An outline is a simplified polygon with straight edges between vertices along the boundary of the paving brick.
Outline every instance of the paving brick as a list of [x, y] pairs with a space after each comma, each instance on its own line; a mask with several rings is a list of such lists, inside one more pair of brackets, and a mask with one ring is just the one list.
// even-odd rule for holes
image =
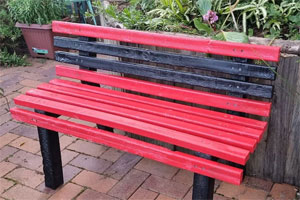
[[114, 148], [110, 148], [102, 154], [101, 157], [103, 159], [113, 162], [117, 161], [123, 154], [125, 152], [116, 149]]
[[8, 174], [5, 177], [16, 181], [30, 187], [34, 188], [41, 184], [43, 182], [44, 176], [32, 170], [27, 169], [23, 168], [18, 168], [12, 171]]
[[115, 179], [119, 180], [126, 174], [140, 161], [141, 157], [133, 154], [128, 153], [124, 153], [112, 166], [107, 169], [104, 173], [105, 174]]
[[13, 121], [9, 121], [5, 123], [0, 126], [0, 136], [1, 136], [9, 132], [13, 129], [20, 125], [20, 124]]
[[1, 177], [8, 173], [17, 167], [18, 166], [14, 164], [9, 162], [3, 161], [4, 162], [0, 162], [0, 177]]
[[20, 200], [32, 200], [30, 199], [39, 200], [43, 200], [47, 199], [48, 195], [35, 190], [25, 186], [18, 184], [13, 187], [9, 189], [9, 190], [2, 194], [3, 197], [7, 199]]
[[91, 156], [83, 155], [81, 154], [71, 161], [70, 164], [76, 166], [80, 168], [83, 168], [89, 171], [92, 171], [98, 173], [103, 173], [112, 163], [108, 161], [102, 159], [98, 159]]
[[240, 195], [245, 193], [246, 191], [246, 186], [244, 184], [238, 185], [240, 186], [230, 184], [225, 182], [222, 182], [216, 192], [217, 193], [222, 195], [223, 196], [231, 198], [236, 198]]
[[27, 137], [38, 140], [38, 135], [37, 128], [35, 127], [23, 124], [21, 125], [16, 128], [11, 130], [10, 132], [18, 135]]
[[87, 189], [85, 191], [76, 198], [76, 200], [117, 200], [117, 199], [108, 195], [101, 193], [98, 192], [93, 190]]
[[31, 87], [35, 88], [43, 82], [27, 79], [23, 79], [25, 80], [20, 81], [20, 84], [24, 86]]
[[170, 197], [163, 194], [161, 194], [155, 199], [158, 200], [175, 200], [175, 198]]
[[85, 141], [79, 140], [77, 140], [77, 141], [69, 146], [68, 145], [68, 149], [82, 153], [96, 157], [100, 156], [101, 154], [107, 150], [107, 147], [93, 143]]
[[84, 188], [75, 184], [71, 183], [65, 184], [62, 188], [58, 189], [56, 193], [49, 198], [49, 200], [70, 200], [77, 196]]
[[80, 124], [85, 125], [91, 127], [96, 127], [96, 124], [94, 123], [82, 120], [73, 118], [72, 118], [70, 119], [69, 120], [69, 121]]
[[108, 194], [115, 197], [122, 199], [128, 199], [137, 189], [147, 178], [149, 175], [149, 174], [138, 170], [132, 169], [128, 174], [111, 189]]
[[271, 197], [276, 200], [282, 200], [291, 199], [295, 199], [297, 190], [296, 189], [295, 187], [287, 184], [277, 184], [276, 182], [272, 188], [271, 192], [270, 193]]
[[20, 165], [26, 168], [28, 168], [34, 170], [38, 169], [42, 164], [42, 157], [37, 155], [35, 155], [31, 153], [20, 150], [11, 157], [8, 158], [8, 161], [13, 163], [16, 164]]
[[62, 150], [64, 149], [75, 141], [76, 139], [75, 137], [67, 136], [68, 135], [65, 135], [61, 136], [59, 140], [60, 144], [60, 149]]
[[191, 187], [187, 194], [184, 196], [183, 200], [192, 200], [193, 187]]
[[[232, 199], [218, 194], [214, 194], [213, 197], [214, 200], [229, 200]], [[249, 198], [251, 199], [247, 199], [249, 200], [253, 199], [254, 200], [261, 200], [259, 199]]]
[[131, 200], [154, 200], [158, 195], [158, 194], [152, 191], [141, 188], [140, 188], [128, 199]]
[[245, 192], [237, 197], [239, 198], [237, 199], [242, 200], [250, 200], [248, 199], [262, 200], [266, 199], [266, 198], [268, 194], [269, 193], [263, 190], [257, 189], [256, 189], [248, 187], [247, 187]]
[[36, 153], [40, 150], [40, 146], [39, 142], [30, 138], [25, 137], [21, 136], [10, 143], [9, 145], [22, 150], [30, 152], [35, 154]]
[[5, 105], [1, 105], [0, 108], [0, 116], [8, 112], [9, 112], [8, 109], [9, 108]]
[[0, 126], [9, 121], [10, 119], [11, 121], [11, 116], [9, 112], [7, 113], [6, 113], [0, 116]]
[[[67, 165], [63, 167], [63, 173], [64, 183], [66, 183], [68, 182], [78, 174], [82, 170], [78, 168], [70, 165]], [[55, 193], [57, 191], [46, 187], [45, 184], [45, 182], [42, 182], [38, 187], [37, 185], [36, 189], [42, 192], [47, 194], [51, 194], [51, 195]]]
[[65, 149], [66, 150], [61, 151], [62, 162], [62, 166], [65, 166], [67, 164], [77, 156], [78, 156], [79, 153]]
[[20, 92], [18, 93], [24, 94], [31, 89], [34, 89], [31, 87], [23, 87], [17, 91]]
[[1, 136], [0, 137], [0, 148], [1, 148], [8, 144], [19, 137], [20, 136], [11, 133], [7, 133]]
[[92, 189], [99, 192], [103, 193], [107, 193], [117, 182], [117, 180], [97, 174], [93, 172], [88, 172], [90, 171], [83, 170], [82, 172], [75, 177], [72, 181], [73, 182], [79, 185], [80, 185], [91, 188]]
[[173, 167], [169, 165], [164, 164], [156, 161], [145, 158], [144, 158], [133, 168], [143, 171], [165, 178], [170, 179], [175, 175], [178, 170], [178, 168]]
[[65, 183], [71, 180], [72, 179], [82, 171], [82, 170], [78, 168], [71, 165], [67, 165], [63, 167], [63, 171], [64, 181]]
[[177, 182], [185, 184], [191, 186], [193, 185], [193, 181], [194, 173], [190, 171], [184, 170], [181, 169], [181, 170], [171, 179]]
[[40, 77], [41, 79], [41, 76], [34, 73], [26, 72], [26, 71], [22, 73], [21, 76], [22, 77], [25, 79], [35, 80], [36, 82]]
[[1, 150], [0, 148], [0, 162], [11, 156], [16, 152], [19, 150], [13, 147], [8, 146], [4, 146]]
[[270, 181], [264, 180], [259, 178], [246, 176], [244, 180], [244, 183], [249, 186], [255, 188], [264, 190], [268, 192], [270, 192], [273, 185], [274, 184]]
[[142, 186], [143, 188], [151, 190], [159, 193], [164, 194], [168, 196], [173, 198], [182, 199], [184, 196], [188, 191], [190, 187], [187, 185], [180, 183], [167, 179], [163, 178], [153, 175], [151, 175], [145, 182]]
[[11, 181], [3, 178], [0, 178], [0, 195], [6, 190], [14, 185], [14, 182]]

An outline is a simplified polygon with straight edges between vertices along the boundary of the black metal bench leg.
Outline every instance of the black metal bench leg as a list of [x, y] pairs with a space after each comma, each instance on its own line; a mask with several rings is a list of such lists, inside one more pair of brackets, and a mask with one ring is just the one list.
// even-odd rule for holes
[[[48, 187], [52, 189], [55, 189], [62, 185], [64, 181], [63, 180], [63, 176], [62, 165], [60, 148], [58, 132], [39, 127], [38, 128], [38, 132], [41, 150], [41, 152], [43, 160], [43, 169], [45, 177], [45, 183], [46, 187]], [[56, 117], [58, 117], [58, 115], [53, 114], [38, 110], [35, 110], [35, 112], [46, 115]]]
[[[211, 200], [213, 199], [214, 189], [215, 179], [195, 173], [194, 172], [193, 188], [192, 199], [195, 200]], [[196, 153], [195, 155], [209, 160], [213, 160], [213, 158], [212, 156], [200, 153]]]

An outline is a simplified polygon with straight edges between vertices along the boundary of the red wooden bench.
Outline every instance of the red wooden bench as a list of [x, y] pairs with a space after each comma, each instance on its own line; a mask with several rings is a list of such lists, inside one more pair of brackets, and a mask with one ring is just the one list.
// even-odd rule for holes
[[[58, 132], [74, 136], [132, 153], [170, 165], [195, 172], [194, 180], [193, 199], [206, 198], [212, 198], [214, 178], [234, 184], [240, 184], [243, 177], [243, 169], [227, 164], [221, 163], [216, 159], [229, 161], [244, 166], [255, 149], [267, 127], [267, 122], [246, 117], [250, 115], [269, 117], [271, 104], [267, 99], [272, 98], [272, 86], [246, 81], [250, 78], [275, 80], [274, 67], [251, 64], [248, 59], [254, 59], [277, 62], [280, 54], [279, 47], [274, 47], [207, 40], [189, 37], [167, 35], [161, 34], [63, 22], [53, 22], [53, 32], [80, 36], [79, 39], [55, 37], [55, 46], [79, 51], [79, 54], [64, 52], [56, 52], [56, 59], [61, 62], [79, 65], [79, 69], [60, 65], [56, 67], [57, 76], [79, 79], [81, 83], [58, 79], [43, 84], [14, 99], [17, 105], [33, 108], [35, 112], [17, 108], [10, 109], [14, 119], [31, 124], [36, 125], [38, 129], [43, 159], [46, 186], [54, 189], [63, 184], [63, 179]], [[101, 42], [95, 42], [96, 38], [107, 39], [138, 44], [228, 56], [228, 59], [219, 60], [210, 58], [149, 50], [122, 45], [114, 45]], [[223, 94], [219, 94], [190, 89], [104, 73], [95, 72], [98, 69], [160, 80], [169, 81], [223, 91]], [[118, 134], [113, 132], [113, 128], [150, 138], [192, 150], [194, 154], [173, 151], [163, 147]], [[220, 109], [215, 111], [135, 94], [132, 91], [144, 94]], [[96, 123], [98, 128], [94, 128], [57, 118], [61, 115]], [[223, 77], [203, 75], [191, 71], [197, 69], [216, 72], [221, 72], [228, 75]], [[112, 60], [105, 58], [97, 58], [95, 54], [102, 54], [122, 58], [122, 60]], [[162, 67], [152, 66], [153, 63], [167, 64], [177, 66], [176, 70]], [[99, 87], [99, 84], [123, 89], [119, 91]], [[147, 65], [129, 62], [128, 59], [147, 61]], [[190, 69], [182, 71], [182, 67]], [[265, 100], [252, 100], [262, 98]]]

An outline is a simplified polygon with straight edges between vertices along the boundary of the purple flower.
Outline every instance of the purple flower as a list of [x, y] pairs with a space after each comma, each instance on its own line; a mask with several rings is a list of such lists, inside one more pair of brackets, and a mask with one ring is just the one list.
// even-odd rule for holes
[[215, 12], [211, 11], [210, 9], [207, 13], [208, 14], [203, 15], [203, 20], [208, 23], [211, 24], [215, 23], [218, 19], [218, 17]]

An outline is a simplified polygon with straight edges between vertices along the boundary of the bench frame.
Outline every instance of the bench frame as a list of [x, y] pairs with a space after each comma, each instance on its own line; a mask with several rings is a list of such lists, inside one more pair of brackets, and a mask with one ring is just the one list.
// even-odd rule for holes
[[[246, 59], [261, 59], [269, 61], [278, 61], [279, 57], [279, 48], [245, 44], [231, 43], [182, 37], [168, 36], [160, 34], [107, 28], [86, 25], [61, 22], [53, 22], [53, 28], [54, 32], [77, 35], [81, 35], [78, 44], [81, 42], [91, 42], [83, 45], [75, 45], [74, 49], [79, 50], [79, 57], [76, 59], [66, 53], [56, 52], [57, 60], [68, 62], [73, 59], [72, 64], [79, 64], [79, 68], [85, 70], [96, 71], [99, 66], [93, 65], [96, 53], [84, 51], [88, 44], [90, 49], [94, 48], [94, 51], [102, 51], [105, 55], [109, 50], [110, 54], [118, 56], [123, 51], [116, 48], [116, 52], [111, 51], [111, 45], [103, 45], [103, 49], [95, 48], [93, 44], [101, 31], [101, 38], [129, 42], [134, 41], [135, 43], [173, 48], [184, 45], [180, 49], [185, 50], [216, 54], [228, 56], [241, 57], [233, 59], [236, 63], [232, 62], [231, 72], [226, 63], [220, 60], [213, 61], [220, 63], [220, 70], [218, 66], [212, 70], [222, 71], [223, 70], [232, 75], [230, 83], [235, 84], [234, 87], [229, 89], [228, 95], [236, 97], [242, 98], [247, 94], [259, 96], [266, 98], [271, 98], [272, 94], [272, 89], [268, 86], [263, 85], [261, 86], [246, 82], [249, 74], [240, 69], [259, 69], [261, 73], [253, 72], [252, 77], [270, 79], [275, 79], [273, 72], [276, 68], [270, 69], [266, 67], [248, 64]], [[97, 124], [98, 132], [93, 129], [89, 129], [85, 130], [83, 127], [52, 120], [61, 115], [50, 112], [46, 112], [35, 108], [36, 115], [24, 110], [14, 108], [11, 111], [13, 117], [18, 120], [37, 125], [40, 143], [44, 169], [45, 179], [45, 185], [50, 188], [55, 189], [63, 184], [63, 175], [58, 131], [63, 131], [68, 132], [68, 127], [74, 128], [74, 133], [68, 133], [79, 137], [101, 143], [103, 142], [100, 138], [96, 138], [94, 134], [106, 134], [113, 131], [112, 127]], [[215, 179], [198, 173], [194, 173], [193, 192], [193, 199], [213, 199], [214, 187]], [[190, 63], [191, 57], [186, 56], [180, 57], [166, 53], [157, 53], [148, 51], [146, 60], [151, 61], [162, 55], [173, 59], [164, 61], [163, 57], [158, 61], [166, 64], [177, 58], [182, 60], [183, 64]], [[261, 108], [256, 110], [252, 108], [248, 113], [264, 116], [269, 116], [270, 105], [257, 103]], [[208, 164], [213, 164], [218, 159], [214, 156], [198, 152], [194, 155], [198, 157], [200, 163], [204, 158]], [[56, 46], [67, 48], [72, 44], [72, 39], [63, 39], [58, 36], [55, 40]], [[239, 90], [239, 83], [246, 84], [250, 87], [260, 87], [259, 92], [253, 91], [246, 91]], [[30, 98], [26, 101], [26, 96], [22, 96], [15, 99], [16, 104], [29, 106]], [[106, 142], [105, 144], [131, 152], [135, 152], [133, 148]], [[229, 114], [243, 116], [243, 108], [237, 108], [233, 111], [228, 111]], [[209, 68], [211, 60], [202, 57], [203, 69]], [[81, 83], [92, 86], [100, 87], [100, 83], [82, 80]], [[181, 153], [174, 153], [172, 158], [179, 161], [182, 157]], [[79, 60], [89, 61], [90, 67]], [[189, 158], [191, 162], [196, 162], [193, 157]], [[118, 68], [118, 63], [110, 63]], [[235, 163], [235, 167], [241, 167], [243, 166]], [[29, 95], [34, 95], [34, 92], [29, 91]], [[165, 41], [158, 44], [156, 41]], [[142, 146], [143, 142], [136, 144]], [[237, 68], [239, 72], [235, 70], [235, 64]], [[64, 67], [58, 67], [61, 71]], [[263, 93], [270, 90], [270, 93]], [[144, 153], [148, 150], [144, 148]], [[177, 166], [173, 162], [172, 166]], [[167, 153], [170, 151], [162, 150]], [[160, 148], [156, 147], [159, 152]], [[247, 100], [244, 104], [247, 105]], [[128, 48], [129, 51], [133, 49]]]

